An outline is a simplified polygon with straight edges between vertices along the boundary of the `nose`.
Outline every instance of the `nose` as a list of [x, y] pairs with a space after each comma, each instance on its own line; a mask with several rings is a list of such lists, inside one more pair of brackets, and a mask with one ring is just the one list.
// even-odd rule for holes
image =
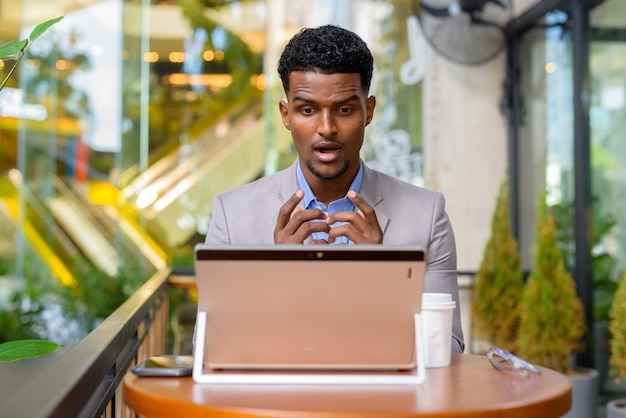
[[336, 134], [337, 130], [336, 122], [331, 110], [324, 110], [319, 113], [319, 117], [317, 130], [319, 135], [325, 138], [331, 138]]

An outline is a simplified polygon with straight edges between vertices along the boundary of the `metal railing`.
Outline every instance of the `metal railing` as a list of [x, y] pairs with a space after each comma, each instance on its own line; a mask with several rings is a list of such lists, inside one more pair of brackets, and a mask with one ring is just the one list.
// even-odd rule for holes
[[124, 404], [121, 393], [121, 383], [125, 373], [138, 361], [151, 355], [166, 353], [169, 301], [168, 295], [170, 270], [166, 269], [155, 274], [130, 298], [92, 332], [76, 345], [59, 349], [51, 355], [8, 363], [0, 363], [0, 415], [5, 418], [74, 417], [125, 417], [134, 415]]

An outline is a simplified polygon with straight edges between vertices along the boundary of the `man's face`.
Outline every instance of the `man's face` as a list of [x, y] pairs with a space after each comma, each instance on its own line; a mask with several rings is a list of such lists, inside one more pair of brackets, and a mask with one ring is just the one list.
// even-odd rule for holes
[[364, 138], [365, 127], [371, 122], [375, 106], [375, 97], [367, 97], [367, 92], [362, 88], [360, 75], [356, 73], [323, 74], [315, 72], [292, 72], [289, 79], [290, 90], [287, 94], [287, 102], [281, 101], [279, 105], [284, 125], [291, 133], [305, 177], [310, 182], [314, 179], [311, 174], [320, 180], [347, 178], [352, 179], [359, 169], [359, 154]]

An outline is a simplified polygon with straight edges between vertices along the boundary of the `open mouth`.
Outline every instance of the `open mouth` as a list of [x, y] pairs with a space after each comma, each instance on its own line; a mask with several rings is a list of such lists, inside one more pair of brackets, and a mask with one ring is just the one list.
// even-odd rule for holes
[[331, 162], [336, 158], [340, 151], [341, 147], [335, 144], [322, 144], [315, 147], [314, 150], [320, 160], [326, 162]]
[[335, 153], [339, 152], [340, 148], [341, 147], [335, 144], [321, 144], [323, 145], [319, 145], [314, 148], [315, 151], [321, 153]]

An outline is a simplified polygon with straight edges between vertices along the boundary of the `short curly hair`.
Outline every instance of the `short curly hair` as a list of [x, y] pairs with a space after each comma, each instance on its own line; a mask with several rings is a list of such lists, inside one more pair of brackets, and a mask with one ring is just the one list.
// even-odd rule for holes
[[325, 25], [315, 28], [305, 28], [295, 35], [287, 44], [279, 60], [278, 70], [285, 92], [289, 92], [289, 78], [292, 71], [319, 72], [324, 74], [347, 73], [360, 73], [362, 87], [368, 92], [370, 86], [373, 72], [373, 58], [371, 52], [364, 41], [355, 33], [335, 25]]

